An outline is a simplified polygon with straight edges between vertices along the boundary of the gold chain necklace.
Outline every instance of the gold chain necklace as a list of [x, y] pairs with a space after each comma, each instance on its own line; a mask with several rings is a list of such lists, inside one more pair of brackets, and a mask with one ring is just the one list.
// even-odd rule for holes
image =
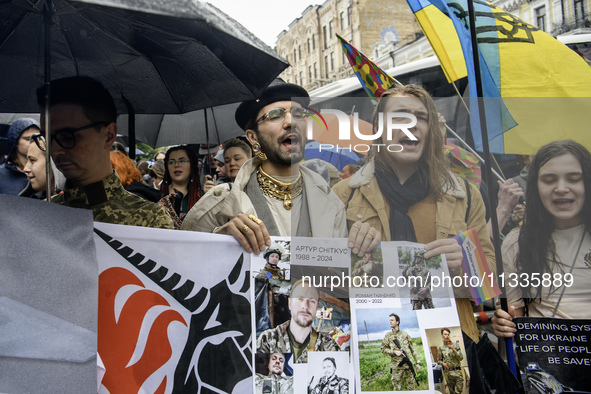
[[292, 182], [282, 182], [267, 174], [260, 165], [257, 170], [257, 179], [260, 188], [263, 194], [283, 201], [283, 205], [286, 210], [291, 210], [293, 206], [292, 200], [301, 194], [303, 187], [303, 180], [300, 172], [299, 176]]

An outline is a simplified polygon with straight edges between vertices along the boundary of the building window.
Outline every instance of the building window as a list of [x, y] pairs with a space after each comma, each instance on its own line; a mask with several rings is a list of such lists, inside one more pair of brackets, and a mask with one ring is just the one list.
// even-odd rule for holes
[[327, 54], [324, 58], [325, 74], [325, 76], [328, 80], [329, 76], [328, 59], [328, 58]]
[[298, 60], [301, 60], [301, 46], [298, 46]]
[[334, 69], [334, 52], [331, 52], [330, 57], [331, 71], [335, 70]]
[[334, 35], [333, 28], [333, 24], [332, 19], [329, 23], [329, 41]]
[[347, 9], [347, 14], [348, 26], [351, 26], [352, 24], [352, 10], [350, 5]]
[[584, 1], [582, 0], [575, 0], [574, 3], [574, 11], [575, 21], [582, 21], [584, 18]]
[[301, 72], [299, 73], [300, 83], [302, 85], [304, 85], [303, 77], [303, 73]]
[[294, 49], [293, 56], [294, 64], [295, 64], [297, 59], [296, 58], [297, 52], [295, 48]]
[[341, 30], [344, 30], [345, 28], [345, 17], [344, 12], [340, 12], [340, 26]]
[[544, 31], [546, 30], [545, 21], [546, 15], [546, 11], [545, 6], [541, 6], [541, 7], [535, 9], [536, 19], [536, 24], [538, 29]]
[[311, 47], [310, 38], [308, 38], [307, 41], [307, 50], [309, 54], [311, 51]]
[[312, 70], [312, 66], [308, 66], [308, 75], [309, 83], [313, 82], [312, 81], [312, 75], [313, 77]]
[[318, 77], [318, 69], [316, 61], [314, 64], [314, 79], [317, 79]]
[[312, 49], [314, 50], [316, 49], [315, 40], [315, 34], [312, 34]]
[[323, 26], [324, 45], [324, 48], [327, 49], [327, 30], [326, 26]]

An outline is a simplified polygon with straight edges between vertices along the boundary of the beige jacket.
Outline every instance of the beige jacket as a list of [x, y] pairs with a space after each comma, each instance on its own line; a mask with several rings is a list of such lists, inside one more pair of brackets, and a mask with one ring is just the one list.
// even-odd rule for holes
[[[496, 272], [495, 257], [494, 251], [486, 225], [485, 212], [485, 207], [478, 189], [470, 183], [470, 209], [467, 222], [465, 221], [468, 204], [464, 181], [463, 182], [453, 175], [454, 185], [446, 191], [441, 200], [436, 202], [436, 213], [435, 222], [437, 239], [441, 239], [451, 237], [471, 228], [475, 228], [477, 232], [489, 266]], [[369, 223], [373, 227], [381, 231], [383, 241], [391, 241], [388, 215], [385, 202], [374, 174], [374, 160], [370, 162], [351, 177], [335, 185], [333, 189], [339, 197], [347, 206], [347, 219], [350, 227], [357, 220]], [[462, 325], [462, 329], [477, 342], [478, 333], [474, 320], [472, 308], [468, 299], [456, 299]]]
[[[233, 184], [223, 184], [215, 186], [199, 200], [187, 214], [183, 222], [182, 230], [210, 232], [216, 227], [223, 225], [241, 213], [257, 214], [248, 196], [243, 191], [250, 178], [251, 174], [257, 169], [261, 161], [255, 158], [246, 162], [239, 172]], [[348, 235], [346, 224], [345, 213], [343, 204], [336, 195], [332, 192], [330, 187], [322, 177], [307, 168], [300, 167], [303, 179], [313, 236], [323, 238], [344, 238]]]

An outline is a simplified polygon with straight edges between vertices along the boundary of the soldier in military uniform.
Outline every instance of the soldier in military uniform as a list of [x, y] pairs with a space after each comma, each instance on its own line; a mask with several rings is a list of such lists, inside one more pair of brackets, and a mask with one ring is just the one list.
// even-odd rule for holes
[[267, 262], [263, 270], [262, 269], [259, 277], [267, 277], [268, 273], [272, 274], [268, 279], [276, 279], [283, 280], [285, 279], [284, 275], [281, 270], [278, 266], [279, 261], [281, 260], [282, 254], [281, 250], [279, 245], [274, 244], [276, 245], [272, 245], [265, 251], [263, 256]]
[[415, 258], [413, 267], [407, 271], [407, 275], [415, 278], [414, 281], [415, 286], [411, 288], [410, 292], [411, 294], [411, 301], [413, 310], [428, 309], [433, 309], [434, 305], [432, 299], [430, 290], [431, 280], [431, 275], [430, 271], [421, 265], [423, 262], [424, 258], [422, 254], [418, 254]]
[[398, 391], [402, 390], [402, 381], [406, 382], [406, 390], [415, 390], [415, 373], [419, 372], [421, 367], [420, 362], [415, 352], [413, 344], [410, 335], [406, 332], [399, 329], [400, 319], [398, 315], [391, 313], [389, 320], [392, 331], [388, 332], [382, 342], [381, 349], [382, 353], [391, 357], [391, 368], [392, 380], [394, 391]]
[[[51, 91], [51, 101], [49, 110], [51, 122], [51, 155], [57, 167], [67, 179], [63, 193], [52, 198], [52, 202], [72, 207], [92, 210], [94, 221], [118, 224], [174, 229], [172, 220], [163, 208], [125, 190], [122, 186], [117, 173], [113, 171], [110, 159], [110, 149], [114, 142], [117, 134], [117, 112], [112, 96], [99, 82], [91, 78], [77, 76], [55, 80], [50, 83]], [[37, 91], [37, 99], [40, 106], [44, 106], [44, 89], [40, 87]], [[44, 119], [40, 130], [45, 130]]]
[[268, 369], [268, 374], [266, 375], [258, 373], [255, 376], [255, 380], [256, 394], [293, 394], [293, 376], [287, 376], [284, 372], [285, 357], [283, 353], [274, 353], [269, 356]]
[[311, 287], [309, 283], [303, 284], [302, 280], [299, 280], [293, 284], [288, 302], [289, 307], [291, 314], [291, 319], [275, 328], [262, 332], [257, 341], [257, 352], [262, 353], [272, 353], [276, 352], [287, 353], [293, 353], [294, 357], [295, 363], [307, 363], [307, 356], [309, 351], [338, 351], [339, 349], [335, 341], [329, 336], [318, 332], [312, 328], [312, 323], [316, 315], [319, 297], [319, 293], [316, 288]]
[[444, 376], [447, 383], [449, 394], [461, 394], [464, 387], [464, 379], [463, 372], [461, 368], [461, 362], [464, 358], [460, 348], [459, 343], [453, 344], [450, 338], [450, 330], [447, 328], [442, 328], [441, 333], [443, 341], [442, 345], [438, 347], [438, 358], [437, 363], [443, 367]]

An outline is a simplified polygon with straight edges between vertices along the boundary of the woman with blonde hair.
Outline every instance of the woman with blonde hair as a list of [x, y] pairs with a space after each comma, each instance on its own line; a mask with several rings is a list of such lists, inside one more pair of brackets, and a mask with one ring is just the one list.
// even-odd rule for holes
[[[353, 175], [337, 184], [333, 189], [345, 204], [350, 233], [375, 235], [370, 247], [379, 239], [389, 241], [409, 241], [425, 244], [425, 259], [445, 253], [451, 276], [461, 275], [462, 250], [460, 246], [452, 237], [465, 230], [475, 227], [490, 267], [495, 267], [495, 258], [486, 225], [484, 204], [478, 190], [473, 186], [456, 177], [450, 170], [443, 151], [444, 142], [438, 113], [432, 98], [424, 88], [414, 85], [392, 87], [380, 99], [373, 119], [374, 133], [380, 128], [386, 124], [385, 117], [392, 113], [400, 113], [392, 122], [399, 124], [408, 123], [407, 133], [400, 129], [394, 129], [390, 137], [386, 131], [375, 143], [381, 145], [370, 152], [368, 163]], [[462, 328], [473, 340], [478, 341], [478, 330], [474, 321], [471, 301], [465, 288], [457, 294], [456, 302]], [[363, 227], [355, 221], [361, 221], [369, 225], [369, 229]], [[414, 116], [416, 123], [412, 125], [410, 115]]]

